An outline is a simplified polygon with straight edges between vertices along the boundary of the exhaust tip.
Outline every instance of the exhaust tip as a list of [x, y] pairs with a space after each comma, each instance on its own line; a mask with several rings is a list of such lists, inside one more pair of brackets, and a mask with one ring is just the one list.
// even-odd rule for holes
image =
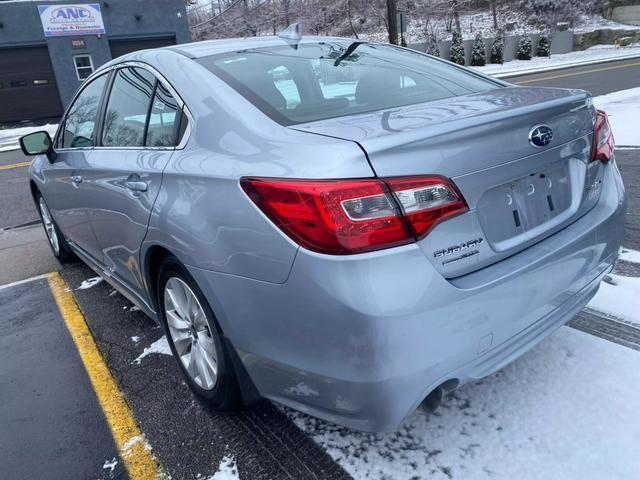
[[422, 410], [428, 413], [432, 413], [436, 411], [440, 404], [441, 404], [445, 394], [456, 389], [459, 384], [459, 379], [449, 379], [436, 388], [421, 402], [420, 407]]

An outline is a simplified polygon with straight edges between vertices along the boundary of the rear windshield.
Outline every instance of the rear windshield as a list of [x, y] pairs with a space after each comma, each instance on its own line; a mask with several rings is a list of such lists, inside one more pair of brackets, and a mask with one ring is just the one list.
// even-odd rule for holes
[[297, 49], [286, 45], [276, 47], [245, 50], [200, 58], [195, 60], [221, 78], [271, 118], [284, 125], [302, 123], [432, 101], [440, 99], [495, 89], [498, 84], [451, 65], [416, 52], [388, 45], [333, 41], [299, 45]]

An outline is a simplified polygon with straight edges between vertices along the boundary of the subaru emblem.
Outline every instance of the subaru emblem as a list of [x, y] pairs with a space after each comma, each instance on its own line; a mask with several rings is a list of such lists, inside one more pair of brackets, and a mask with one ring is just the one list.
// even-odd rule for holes
[[543, 125], [538, 125], [531, 130], [529, 134], [529, 141], [533, 146], [538, 147], [543, 147], [549, 144], [553, 137], [553, 132], [549, 126]]

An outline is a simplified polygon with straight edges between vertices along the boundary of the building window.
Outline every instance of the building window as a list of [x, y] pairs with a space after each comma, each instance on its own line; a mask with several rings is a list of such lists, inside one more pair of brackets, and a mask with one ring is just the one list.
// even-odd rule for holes
[[82, 81], [87, 78], [93, 73], [94, 69], [91, 56], [89, 55], [75, 55], [73, 58], [78, 79]]

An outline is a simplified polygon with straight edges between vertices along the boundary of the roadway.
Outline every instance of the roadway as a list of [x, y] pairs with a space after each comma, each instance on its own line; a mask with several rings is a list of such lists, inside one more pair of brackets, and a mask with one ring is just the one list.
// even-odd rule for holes
[[564, 88], [574, 88], [586, 90], [597, 96], [640, 86], [640, 58], [629, 59], [569, 68], [547, 72], [527, 74], [504, 78], [507, 82], [525, 86], [542, 86]]

